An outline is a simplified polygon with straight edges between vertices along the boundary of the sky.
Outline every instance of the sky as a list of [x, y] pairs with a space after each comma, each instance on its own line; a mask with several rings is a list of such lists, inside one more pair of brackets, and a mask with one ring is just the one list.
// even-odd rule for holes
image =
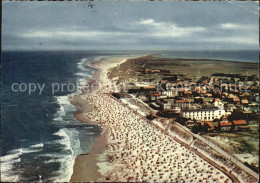
[[89, 2], [3, 2], [2, 17], [2, 50], [111, 50], [115, 51], [120, 50], [259, 50], [259, 11], [257, 2], [161, 2], [102, 2], [91, 2], [92, 8], [89, 6]]

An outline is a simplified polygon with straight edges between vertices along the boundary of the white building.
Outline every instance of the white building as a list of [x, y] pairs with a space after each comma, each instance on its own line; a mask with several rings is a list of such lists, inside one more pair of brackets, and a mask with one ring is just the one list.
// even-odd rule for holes
[[214, 106], [219, 108], [220, 109], [224, 109], [224, 104], [219, 100], [215, 100], [214, 102]]
[[190, 118], [192, 120], [196, 120], [211, 121], [215, 119], [220, 119], [224, 114], [225, 116], [225, 111], [224, 109], [220, 109], [216, 107], [211, 107], [213, 108], [209, 108], [191, 109], [183, 110], [181, 113], [183, 117], [188, 118]]
[[174, 95], [172, 90], [165, 90], [167, 91], [163, 91], [162, 94], [167, 96], [168, 97], [172, 97], [176, 95]]

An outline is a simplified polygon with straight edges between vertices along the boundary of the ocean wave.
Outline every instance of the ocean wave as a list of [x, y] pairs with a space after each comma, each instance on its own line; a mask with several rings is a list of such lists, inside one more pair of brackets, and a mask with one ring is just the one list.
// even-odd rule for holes
[[43, 147], [43, 144], [41, 143], [39, 144], [37, 144], [29, 146], [29, 148], [21, 148], [9, 151], [10, 154], [20, 154], [18, 155], [24, 154], [38, 152], [40, 152], [42, 147]]
[[83, 128], [87, 129], [93, 129], [95, 127], [91, 126], [87, 126]]
[[[90, 74], [88, 73], [83, 72], [79, 72], [75, 74], [78, 76], [80, 76], [86, 78], [90, 76]], [[89, 72], [90, 72], [90, 71], [89, 70]]]
[[57, 132], [53, 134], [61, 137], [61, 140], [56, 141], [56, 143], [59, 143], [65, 146], [65, 149], [70, 151], [71, 152], [70, 154], [66, 154], [65, 156], [58, 160], [59, 161], [61, 162], [60, 175], [55, 181], [58, 182], [70, 181], [69, 180], [73, 172], [73, 168], [75, 159], [82, 151], [80, 147], [80, 142], [78, 136], [79, 132], [77, 130], [73, 129], [69, 129], [63, 128], [65, 129], [61, 129]]
[[1, 161], [0, 159], [1, 165], [1, 181], [6, 182], [17, 182], [19, 181], [19, 177], [17, 173], [16, 172], [17, 170], [15, 166], [16, 163], [20, 163], [21, 161], [21, 155], [38, 152], [41, 152], [42, 148], [44, 145], [41, 143], [37, 144], [34, 144], [27, 148], [21, 148], [12, 150], [7, 153], [7, 155], [3, 156], [1, 156]]
[[43, 143], [39, 143], [39, 144], [32, 145], [29, 147], [34, 148], [41, 148], [45, 145]]
[[63, 106], [61, 104], [59, 107], [59, 110], [57, 110], [56, 114], [53, 116], [58, 117], [65, 116], [66, 112], [65, 114], [65, 110]]
[[56, 117], [52, 120], [57, 121], [62, 121], [63, 119], [63, 118], [59, 116], [57, 117]]
[[[31, 132], [25, 128], [28, 123], [24, 124], [24, 133], [28, 133], [28, 138], [19, 139], [15, 150], [6, 152], [1, 158], [1, 181], [19, 182], [20, 181], [38, 181], [38, 176], [42, 178], [43, 181], [47, 181], [68, 182], [73, 172], [73, 168], [76, 157], [84, 150], [85, 153], [87, 145], [92, 145], [92, 140], [89, 142], [92, 137], [86, 135], [85, 132], [92, 131], [92, 127], [85, 127], [85, 125], [78, 122], [73, 118], [73, 114], [76, 110], [69, 100], [70, 95], [62, 96], [50, 96], [46, 94], [46, 97], [38, 101], [37, 100], [38, 106], [42, 107], [43, 111], [54, 112], [54, 116], [52, 121], [48, 121], [52, 114], [40, 125], [46, 125], [45, 131], [39, 131], [40, 134], [36, 138], [30, 136]], [[64, 68], [66, 72], [57, 73], [57, 77], [61, 77], [67, 79], [68, 82], [74, 82], [75, 78], [83, 82], [87, 78], [92, 74], [92, 69], [85, 66], [86, 62], [93, 57], [88, 57], [90, 58], [81, 59], [77, 66], [67, 68], [65, 66]], [[28, 145], [31, 139], [30, 138], [34, 138], [33, 141], [40, 141], [39, 143]], [[46, 72], [43, 72], [44, 76], [39, 74], [39, 78], [46, 76]], [[77, 73], [74, 72], [74, 67], [76, 67]], [[21, 118], [19, 122], [23, 122], [23, 118]], [[61, 74], [66, 73], [65, 77]], [[76, 62], [68, 62], [74, 64]], [[35, 102], [31, 100], [27, 102]], [[21, 129], [21, 133], [23, 133], [23, 129]], [[68, 77], [67, 73], [71, 74]], [[47, 140], [42, 142], [41, 140]]]
[[84, 58], [80, 59], [80, 60], [77, 64], [79, 69], [82, 70], [87, 70], [87, 67], [86, 69], [85, 65], [88, 60], [87, 58]]
[[96, 133], [92, 132], [89, 132], [84, 134], [88, 135], [94, 135]]
[[[49, 153], [41, 154], [41, 156], [47, 157], [51, 157], [51, 158], [44, 161], [45, 164], [59, 162], [60, 166], [60, 167], [57, 173], [59, 175], [52, 181], [59, 182], [68, 182], [73, 172], [73, 168], [75, 159], [82, 151], [81, 152], [80, 141], [78, 135], [79, 135], [79, 131], [74, 128], [63, 128], [58, 131], [53, 134], [53, 135], [58, 136], [61, 138], [47, 143], [53, 145], [58, 144], [63, 146], [63, 148], [61, 152], [56, 152], [58, 153], [52, 152], [51, 154]], [[60, 106], [54, 116], [55, 118], [52, 120], [57, 122], [56, 123], [60, 125], [63, 124], [63, 125], [72, 124], [73, 119], [72, 115], [65, 115], [67, 114], [71, 114], [76, 110], [74, 105], [71, 104], [69, 99], [70, 95], [65, 95], [67, 96], [55, 96], [58, 105]]]
[[76, 111], [75, 106], [70, 103], [69, 98], [70, 95], [65, 95], [67, 96], [55, 96], [55, 97], [57, 101], [58, 106], [59, 104], [59, 108], [54, 116], [55, 118], [52, 120], [57, 121], [63, 121], [63, 117], [67, 114], [65, 113], [70, 113]]
[[[44, 161], [45, 164], [58, 162], [60, 163], [60, 167], [58, 171], [58, 175], [54, 181], [57, 182], [69, 182], [70, 178], [73, 173], [73, 168], [75, 159], [78, 155], [82, 153], [81, 145], [79, 137], [79, 132], [76, 128], [67, 126], [69, 124], [74, 124], [72, 115], [66, 115], [71, 114], [76, 111], [75, 106], [71, 104], [69, 99], [72, 94], [64, 96], [55, 96], [57, 103], [59, 106], [53, 120], [58, 124], [66, 124], [66, 126], [62, 128], [58, 131], [53, 134], [54, 135], [60, 137], [60, 139], [48, 142], [47, 145], [52, 145], [59, 144], [63, 146], [62, 152], [43, 153], [39, 156], [50, 157], [52, 158], [46, 158]], [[90, 77], [92, 73], [92, 69], [86, 67], [86, 63], [89, 61], [87, 58], [83, 58], [77, 63], [78, 71], [75, 75], [78, 76], [78, 82], [80, 86], [86, 85], [86, 78]], [[93, 129], [93, 127], [83, 127], [86, 129]], [[84, 134], [87, 135], [95, 135], [91, 131], [90, 134]], [[101, 59], [100, 57], [96, 59]]]
[[69, 96], [67, 95], [65, 96], [58, 96], [54, 97], [57, 99], [58, 104], [63, 105], [69, 105], [70, 103], [70, 101], [68, 99]]
[[14, 167], [14, 163], [18, 163], [22, 160], [19, 158], [20, 154], [9, 154], [5, 156], [1, 156], [1, 181], [6, 182], [18, 182], [19, 180], [19, 176], [13, 172]]
[[86, 62], [90, 61], [86, 58], [82, 58], [77, 64], [78, 66], [78, 70], [80, 70], [76, 73], [75, 74], [75, 75], [80, 77], [78, 78], [79, 86], [80, 87], [85, 86], [87, 84], [86, 79], [86, 78], [90, 77], [92, 73], [91, 71], [92, 70], [86, 67]]

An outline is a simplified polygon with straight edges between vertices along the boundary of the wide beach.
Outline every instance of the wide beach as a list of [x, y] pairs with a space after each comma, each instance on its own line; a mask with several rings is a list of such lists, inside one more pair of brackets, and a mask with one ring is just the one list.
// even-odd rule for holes
[[[94, 143], [90, 151], [85, 154], [78, 155], [75, 161], [73, 171], [73, 173], [71, 177], [70, 182], [74, 182], [78, 181], [81, 182], [98, 180], [104, 182], [105, 178], [101, 173], [98, 164], [105, 161], [102, 155], [107, 148], [108, 144], [108, 135], [109, 131], [107, 126], [102, 126], [103, 132]], [[124, 57], [111, 57], [98, 61], [86, 62], [86, 66], [94, 69], [95, 70], [90, 78], [88, 78], [88, 83], [96, 82], [103, 86], [111, 83], [107, 77], [107, 73], [109, 69], [114, 67], [126, 61], [128, 59]], [[74, 95], [70, 100], [72, 104], [76, 107], [77, 110], [74, 116], [79, 122], [94, 124], [99, 125], [87, 117], [86, 117], [85, 113], [90, 112], [93, 110], [92, 106], [87, 103], [90, 101], [86, 100], [85, 95], [89, 95], [84, 91], [82, 89], [82, 93]]]

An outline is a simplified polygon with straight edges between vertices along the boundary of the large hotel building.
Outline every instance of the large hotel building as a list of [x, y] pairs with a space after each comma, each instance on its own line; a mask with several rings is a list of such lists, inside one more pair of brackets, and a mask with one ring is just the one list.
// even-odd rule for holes
[[207, 108], [191, 109], [187, 109], [182, 111], [181, 113], [183, 117], [193, 119], [191, 120], [196, 120], [211, 121], [215, 119], [220, 119], [221, 117], [221, 116], [225, 115], [225, 111], [224, 109], [220, 109], [217, 107], [213, 107], [211, 108]]

